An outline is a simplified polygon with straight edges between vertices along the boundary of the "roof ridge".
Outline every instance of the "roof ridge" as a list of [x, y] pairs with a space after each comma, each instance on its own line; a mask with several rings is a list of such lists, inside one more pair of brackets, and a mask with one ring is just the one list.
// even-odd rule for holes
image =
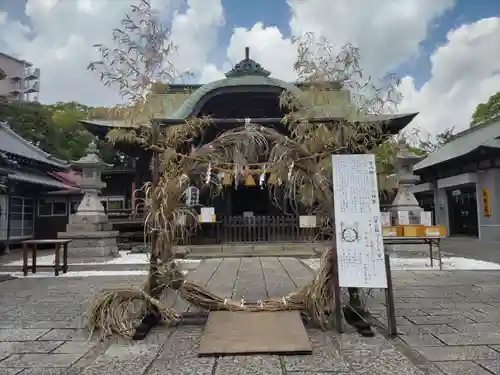
[[15, 132], [6, 121], [0, 121], [0, 127], [11, 136], [17, 140], [49, 160], [56, 164], [60, 164], [60, 167], [70, 167], [68, 162], [53, 156], [49, 153], [42, 150], [31, 143]]

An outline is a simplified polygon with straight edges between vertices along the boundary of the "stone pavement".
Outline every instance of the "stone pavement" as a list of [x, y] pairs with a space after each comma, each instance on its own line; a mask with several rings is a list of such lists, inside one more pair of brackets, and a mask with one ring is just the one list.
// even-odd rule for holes
[[[500, 271], [470, 271], [399, 271], [393, 272], [395, 290], [397, 322], [401, 340], [412, 347], [413, 351], [438, 367], [444, 374], [455, 375], [469, 374], [478, 375], [500, 374]], [[373, 293], [375, 298], [369, 302], [373, 314], [378, 314], [385, 323], [386, 316], [382, 293], [378, 291]]]
[[[351, 331], [345, 334], [308, 329], [313, 348], [313, 356], [246, 356], [211, 358], [197, 358], [197, 349], [203, 327], [183, 326], [176, 328], [156, 327], [143, 342], [127, 342], [111, 340], [102, 344], [93, 339], [87, 343], [88, 332], [83, 329], [83, 313], [92, 294], [104, 287], [132, 285], [140, 286], [144, 277], [130, 276], [59, 278], [36, 278], [11, 280], [0, 283], [0, 374], [42, 375], [68, 374], [73, 375], [112, 374], [119, 373], [123, 375], [196, 374], [218, 375], [229, 374], [296, 375], [399, 374], [403, 375], [438, 374], [440, 372], [425, 372], [422, 366], [415, 365], [405, 354], [412, 353], [403, 345], [378, 334], [373, 338], [362, 338]], [[193, 271], [188, 273], [188, 277], [208, 286], [211, 290], [227, 297], [255, 300], [271, 296], [280, 296], [295, 290], [309, 281], [312, 272], [294, 258], [227, 258], [205, 260]], [[191, 306], [173, 297], [168, 303], [177, 309], [186, 310]]]

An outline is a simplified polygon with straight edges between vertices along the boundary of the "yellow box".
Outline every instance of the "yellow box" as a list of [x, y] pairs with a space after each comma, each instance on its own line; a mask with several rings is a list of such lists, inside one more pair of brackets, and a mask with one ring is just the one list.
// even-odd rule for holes
[[403, 235], [405, 237], [419, 237], [424, 236], [425, 228], [426, 227], [420, 224], [416, 224], [412, 225], [411, 224], [409, 225], [402, 225]]
[[431, 237], [445, 237], [446, 235], [446, 228], [443, 226], [426, 226], [424, 230], [424, 236]]
[[402, 228], [397, 226], [384, 226], [382, 229], [383, 236], [386, 237], [401, 237], [402, 235]]

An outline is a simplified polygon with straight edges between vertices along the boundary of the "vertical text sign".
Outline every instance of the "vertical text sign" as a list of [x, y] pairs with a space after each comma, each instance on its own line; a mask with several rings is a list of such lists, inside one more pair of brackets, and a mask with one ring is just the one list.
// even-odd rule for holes
[[367, 155], [332, 155], [333, 181], [333, 189], [335, 225], [340, 287], [383, 288], [387, 288], [382, 230], [375, 162], [375, 156]]

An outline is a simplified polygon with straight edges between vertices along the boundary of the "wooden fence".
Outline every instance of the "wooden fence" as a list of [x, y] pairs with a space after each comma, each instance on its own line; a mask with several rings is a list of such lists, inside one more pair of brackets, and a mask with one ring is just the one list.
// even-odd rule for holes
[[328, 231], [325, 229], [329, 227], [330, 219], [327, 217], [318, 217], [318, 226], [315, 228], [301, 228], [299, 224], [299, 217], [295, 216], [256, 216], [252, 217], [232, 216], [222, 216], [214, 223], [200, 224], [197, 231], [179, 242], [179, 244], [187, 244], [256, 243], [300, 242], [305, 242], [324, 241], [329, 239]]

